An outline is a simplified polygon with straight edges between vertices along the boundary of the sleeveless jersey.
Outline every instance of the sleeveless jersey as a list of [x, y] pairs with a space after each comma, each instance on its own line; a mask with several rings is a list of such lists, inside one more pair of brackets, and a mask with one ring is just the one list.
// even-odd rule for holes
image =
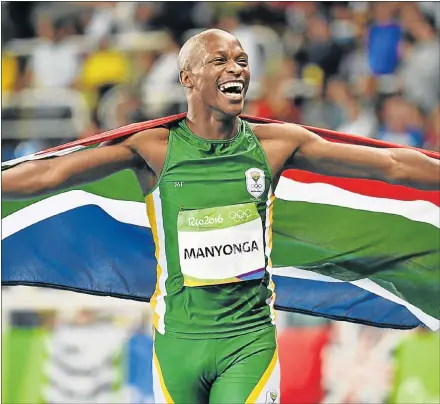
[[171, 125], [165, 163], [157, 184], [146, 196], [147, 212], [156, 248], [157, 270], [156, 290], [151, 299], [154, 326], [158, 333], [178, 336], [184, 338], [215, 338], [242, 334], [272, 326], [276, 320], [273, 306], [275, 297], [270, 258], [272, 238], [271, 227], [274, 196], [271, 187], [271, 171], [264, 151], [248, 123], [240, 119], [237, 134], [229, 140], [207, 140], [193, 134], [183, 119]]

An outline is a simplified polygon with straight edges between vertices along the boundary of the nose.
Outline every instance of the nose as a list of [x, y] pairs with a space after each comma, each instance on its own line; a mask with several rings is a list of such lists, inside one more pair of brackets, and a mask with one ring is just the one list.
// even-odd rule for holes
[[243, 67], [238, 64], [234, 61], [232, 61], [227, 65], [226, 69], [227, 73], [233, 74], [235, 76], [240, 76], [243, 71]]

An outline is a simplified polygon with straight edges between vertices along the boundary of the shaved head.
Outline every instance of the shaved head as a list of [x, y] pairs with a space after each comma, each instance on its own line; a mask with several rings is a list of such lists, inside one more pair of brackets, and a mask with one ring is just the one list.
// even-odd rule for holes
[[209, 29], [191, 37], [183, 45], [178, 56], [179, 80], [184, 88], [187, 99], [189, 111], [197, 111], [203, 114], [208, 110], [222, 116], [238, 116], [244, 108], [244, 100], [250, 81], [250, 70], [248, 62], [248, 57], [236, 37], [225, 31], [217, 29]]
[[213, 36], [226, 38], [230, 40], [233, 39], [238, 42], [237, 38], [232, 35], [226, 31], [218, 29], [210, 29], [202, 32], [193, 36], [186, 41], [183, 45], [179, 53], [178, 58], [178, 67], [179, 71], [183, 70], [187, 71], [191, 70], [194, 66], [194, 64], [198, 61], [199, 57], [206, 53], [206, 42], [209, 38]]

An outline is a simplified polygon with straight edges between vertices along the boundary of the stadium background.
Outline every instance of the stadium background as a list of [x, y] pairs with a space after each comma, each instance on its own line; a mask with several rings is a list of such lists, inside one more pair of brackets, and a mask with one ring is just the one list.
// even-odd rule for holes
[[[252, 79], [245, 113], [332, 129], [440, 151], [439, 55], [440, 5], [435, 2], [370, 3], [366, 2], [180, 2], [1, 2], [2, 78], [2, 161], [17, 157], [122, 125], [184, 111], [185, 99], [177, 78], [176, 59], [180, 45], [199, 29], [217, 27], [230, 31], [238, 37], [250, 57]], [[151, 403], [151, 314], [148, 305], [37, 288], [14, 287], [2, 289], [2, 403]], [[440, 334], [424, 330], [402, 331], [386, 330], [294, 314], [278, 313], [283, 403], [440, 403]]]

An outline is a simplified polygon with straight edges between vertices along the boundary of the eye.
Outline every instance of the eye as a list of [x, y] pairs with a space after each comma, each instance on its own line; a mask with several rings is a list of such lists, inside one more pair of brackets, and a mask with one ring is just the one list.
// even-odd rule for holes
[[215, 64], [216, 65], [221, 64], [225, 62], [225, 59], [222, 57], [218, 57], [214, 59], [211, 62]]
[[237, 63], [244, 67], [246, 67], [248, 64], [248, 60], [243, 58], [242, 58], [238, 60]]

